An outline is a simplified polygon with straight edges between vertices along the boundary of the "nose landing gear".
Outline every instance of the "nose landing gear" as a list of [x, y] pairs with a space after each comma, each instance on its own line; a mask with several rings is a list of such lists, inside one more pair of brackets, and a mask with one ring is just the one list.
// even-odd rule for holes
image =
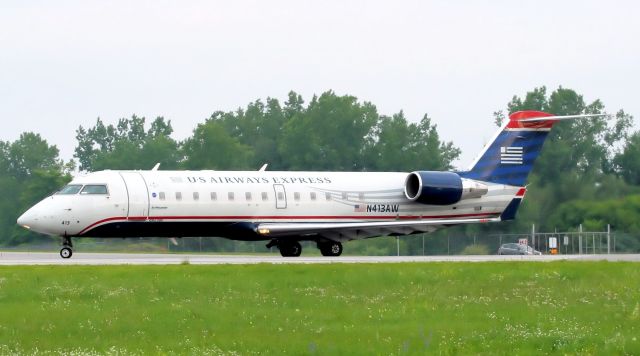
[[62, 244], [63, 246], [60, 251], [60, 255], [63, 259], [67, 259], [71, 257], [73, 253], [72, 249], [72, 245], [71, 238], [68, 236], [63, 236], [62, 239]]

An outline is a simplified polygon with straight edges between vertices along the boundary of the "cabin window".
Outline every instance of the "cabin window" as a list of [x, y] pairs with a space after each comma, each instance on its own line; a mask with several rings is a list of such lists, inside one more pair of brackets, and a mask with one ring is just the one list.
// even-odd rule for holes
[[278, 192], [277, 195], [277, 199], [280, 200], [284, 200], [284, 193], [282, 192]]
[[342, 192], [342, 198], [343, 200], [347, 200], [347, 194], [346, 192]]
[[82, 185], [71, 184], [64, 187], [59, 191], [55, 194], [66, 195], [71, 195], [76, 194], [82, 189]]
[[329, 201], [332, 199], [331, 193], [327, 192], [326, 194], [325, 192], [325, 198], [328, 202]]
[[232, 192], [228, 192], [228, 199], [229, 201], [233, 201], [234, 199], [234, 193]]
[[176, 192], [175, 195], [176, 200], [180, 201], [181, 199], [182, 201], [182, 193], [180, 192]]
[[268, 199], [268, 194], [267, 192], [263, 192], [261, 193], [262, 199], [263, 201], [267, 201]]
[[161, 200], [165, 200], [166, 196], [165, 197], [165, 192], [159, 192], [159, 199]]
[[198, 201], [199, 199], [199, 192], [193, 192], [193, 199], [194, 201]]
[[364, 199], [364, 192], [363, 194], [362, 192], [358, 194], [358, 197], [360, 201], [363, 201]]
[[212, 201], [216, 201], [217, 199], [217, 193], [215, 192], [211, 192], [210, 195], [210, 197]]
[[251, 192], [246, 192], [245, 194], [245, 198], [247, 201], [251, 201], [252, 200], [252, 196]]
[[298, 192], [294, 192], [294, 200], [299, 201], [300, 199], [300, 193]]
[[108, 194], [107, 186], [105, 185], [85, 185], [80, 194], [101, 194], [103, 195]]
[[315, 201], [316, 199], [316, 194], [315, 192], [311, 192], [310, 195], [310, 199]]

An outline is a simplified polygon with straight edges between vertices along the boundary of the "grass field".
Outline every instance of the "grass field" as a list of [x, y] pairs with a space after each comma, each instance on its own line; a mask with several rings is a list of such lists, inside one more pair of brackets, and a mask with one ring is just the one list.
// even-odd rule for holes
[[574, 354], [640, 354], [640, 265], [630, 263], [582, 262], [526, 263], [497, 262], [492, 263], [362, 264], [317, 265], [177, 266], [120, 266], [0, 267], [0, 353], [143, 354], [422, 354], [426, 352], [442, 354]]

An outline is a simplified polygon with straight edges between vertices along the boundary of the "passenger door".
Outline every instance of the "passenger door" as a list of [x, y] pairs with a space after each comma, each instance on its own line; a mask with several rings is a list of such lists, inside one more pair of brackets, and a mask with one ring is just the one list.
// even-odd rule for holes
[[286, 209], [287, 205], [286, 191], [284, 185], [280, 184], [275, 184], [273, 185], [275, 194], [276, 202], [276, 208], [279, 209]]
[[138, 172], [119, 172], [125, 184], [128, 198], [128, 211], [127, 218], [148, 218], [149, 210], [149, 193], [148, 188], [143, 176]]

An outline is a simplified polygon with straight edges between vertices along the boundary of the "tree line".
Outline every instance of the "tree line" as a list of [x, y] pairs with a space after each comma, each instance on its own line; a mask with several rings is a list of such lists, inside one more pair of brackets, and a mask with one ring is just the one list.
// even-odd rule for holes
[[[425, 114], [419, 122], [410, 122], [402, 111], [389, 116], [378, 113], [375, 105], [350, 95], [337, 95], [332, 90], [313, 97], [307, 104], [299, 94], [291, 91], [284, 103], [272, 98], [251, 102], [245, 107], [229, 112], [217, 111], [197, 126], [190, 137], [180, 141], [174, 139], [171, 121], [161, 117], [150, 120], [134, 115], [109, 125], [98, 118], [92, 127], [80, 126], [76, 131], [77, 143], [73, 160], [66, 162], [60, 159], [58, 149], [47, 143], [38, 133], [24, 133], [15, 142], [1, 142], [0, 176], [0, 226], [2, 233], [0, 244], [12, 245], [33, 241], [37, 236], [17, 226], [16, 218], [28, 207], [69, 181], [73, 172], [109, 169], [149, 169], [158, 161], [163, 169], [255, 170], [265, 163], [273, 170], [376, 171], [451, 170], [461, 151], [451, 142], [443, 141], [430, 117]], [[543, 229], [571, 229], [581, 223], [592, 229], [601, 229], [606, 222], [628, 232], [640, 232], [640, 226], [630, 221], [629, 216], [637, 215], [640, 209], [633, 199], [640, 191], [640, 132], [632, 132], [632, 116], [619, 109], [611, 117], [562, 122], [554, 128], [530, 176], [527, 196], [514, 223], [458, 227], [452, 232], [462, 234], [487, 234], [499, 231], [524, 231], [534, 222]], [[495, 122], [499, 125], [509, 112], [521, 110], [541, 110], [559, 115], [605, 113], [605, 105], [599, 100], [588, 103], [576, 91], [560, 87], [549, 94], [544, 86], [510, 99], [505, 109], [494, 112]], [[406, 250], [421, 249], [417, 241], [406, 240]], [[621, 203], [621, 198], [629, 199], [629, 204]], [[226, 242], [216, 242], [223, 249]]]

